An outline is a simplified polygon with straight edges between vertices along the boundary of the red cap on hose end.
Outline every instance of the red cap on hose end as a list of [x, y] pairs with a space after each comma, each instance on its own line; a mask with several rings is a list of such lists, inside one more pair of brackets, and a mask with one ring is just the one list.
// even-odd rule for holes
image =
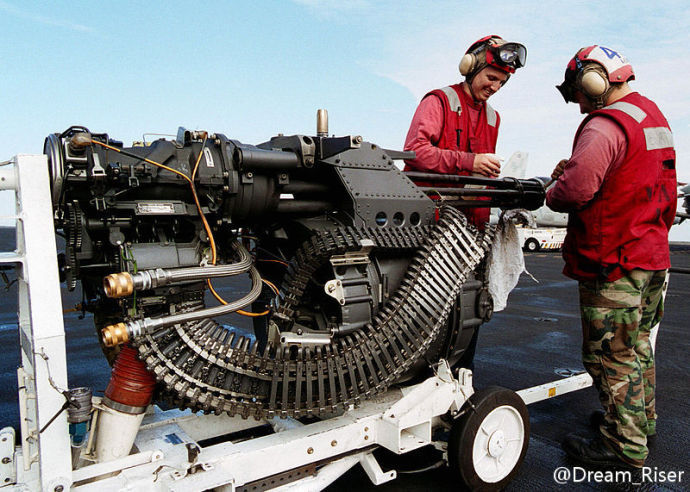
[[154, 377], [146, 368], [145, 364], [137, 358], [137, 351], [129, 345], [123, 345], [112, 369], [111, 378], [105, 393], [105, 397], [112, 402], [127, 407], [142, 408], [142, 413], [146, 406], [151, 402], [156, 382]]

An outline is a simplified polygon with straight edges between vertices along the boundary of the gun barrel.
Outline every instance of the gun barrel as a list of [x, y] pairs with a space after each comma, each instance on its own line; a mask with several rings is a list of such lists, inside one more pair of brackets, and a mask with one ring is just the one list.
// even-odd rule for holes
[[[472, 208], [483, 207], [524, 208], [530, 210], [535, 210], [543, 206], [545, 199], [545, 187], [541, 180], [534, 178], [529, 179], [505, 178], [496, 179], [483, 177], [447, 175], [428, 173], [410, 172], [406, 174], [409, 178], [418, 183], [419, 189], [429, 195], [448, 195], [461, 198], [452, 200], [450, 204], [454, 206]], [[472, 200], [476, 197], [486, 198], [486, 200]], [[484, 186], [478, 189], [474, 186]], [[466, 196], [471, 199], [461, 199]], [[465, 185], [474, 185], [466, 188]]]

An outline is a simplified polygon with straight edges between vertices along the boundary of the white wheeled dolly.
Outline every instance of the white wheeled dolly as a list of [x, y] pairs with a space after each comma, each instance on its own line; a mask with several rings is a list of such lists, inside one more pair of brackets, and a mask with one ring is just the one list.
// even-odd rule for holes
[[[94, 453], [96, 428], [104, 422], [103, 413], [107, 411], [95, 397], [89, 439], [81, 451], [81, 457], [74, 467], [66, 412], [61, 412], [67, 385], [65, 338], [57, 268], [48, 174], [45, 156], [20, 155], [0, 166], [0, 190], [15, 190], [17, 202], [17, 249], [13, 252], [0, 253], [0, 263], [18, 264], [19, 319], [22, 365], [18, 370], [21, 429], [20, 445], [15, 447], [15, 431], [11, 426], [0, 430], [0, 488], [11, 490], [79, 491], [152, 490], [196, 491], [209, 489], [228, 492], [272, 489], [321, 490], [359, 463], [375, 485], [396, 479], [396, 471], [383, 471], [372, 453], [379, 446], [400, 455], [431, 444], [444, 451], [449, 463], [470, 487], [486, 486], [501, 487], [515, 475], [525, 455], [529, 439], [529, 422], [526, 405], [592, 385], [591, 377], [583, 373], [516, 392], [497, 386], [474, 392], [471, 371], [462, 368], [454, 375], [445, 361], [438, 362], [434, 376], [415, 386], [394, 388], [334, 417], [305, 425], [294, 419], [244, 420], [238, 417], [195, 414], [178, 410], [164, 411], [152, 406], [138, 428], [131, 454], [102, 463]], [[434, 431], [438, 426], [450, 430], [449, 442], [433, 441]]]

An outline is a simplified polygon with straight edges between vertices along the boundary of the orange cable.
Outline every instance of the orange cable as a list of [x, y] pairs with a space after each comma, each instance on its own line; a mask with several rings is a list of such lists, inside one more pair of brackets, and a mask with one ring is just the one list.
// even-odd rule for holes
[[280, 294], [280, 293], [277, 287], [271, 282], [265, 279], [262, 279], [262, 281], [270, 287], [274, 292], [278, 297]]
[[[143, 161], [172, 172], [183, 177], [189, 183], [196, 206], [210, 242], [212, 254], [212, 264], [216, 265], [217, 255], [216, 244], [209, 224], [204, 215], [195, 188], [194, 181], [207, 139], [208, 134], [204, 132], [204, 137], [201, 148], [194, 167], [191, 178], [179, 171], [144, 157], [138, 156]], [[228, 304], [214, 289], [210, 279], [207, 279], [207, 285], [215, 298], [224, 305]], [[252, 313], [237, 309], [237, 313], [245, 316], [252, 317], [264, 316], [270, 312], [269, 310], [259, 313]], [[92, 139], [91, 142], [111, 150], [122, 153], [120, 149]], [[275, 286], [269, 282], [264, 280], [266, 282], [277, 292]]]
[[[190, 178], [183, 173], [174, 169], [143, 157], [138, 157], [142, 160], [146, 162], [164, 169], [172, 172], [181, 176], [189, 182], [191, 182]], [[120, 149], [101, 142], [95, 140], [91, 140], [91, 142], [106, 148], [117, 152], [122, 153]]]
[[289, 264], [285, 262], [280, 260], [268, 259], [259, 259], [256, 261], [263, 262], [269, 262], [278, 263], [287, 267], [289, 266]]

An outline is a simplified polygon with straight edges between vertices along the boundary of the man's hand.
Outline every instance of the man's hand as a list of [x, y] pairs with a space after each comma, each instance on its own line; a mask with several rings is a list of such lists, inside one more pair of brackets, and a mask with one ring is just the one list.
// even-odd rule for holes
[[494, 154], [476, 154], [474, 159], [473, 168], [473, 172], [488, 177], [497, 177], [500, 172], [500, 158]]
[[557, 165], [554, 169], [551, 175], [552, 180], [556, 180], [563, 174], [565, 165], [569, 162], [568, 159], [562, 159]]

